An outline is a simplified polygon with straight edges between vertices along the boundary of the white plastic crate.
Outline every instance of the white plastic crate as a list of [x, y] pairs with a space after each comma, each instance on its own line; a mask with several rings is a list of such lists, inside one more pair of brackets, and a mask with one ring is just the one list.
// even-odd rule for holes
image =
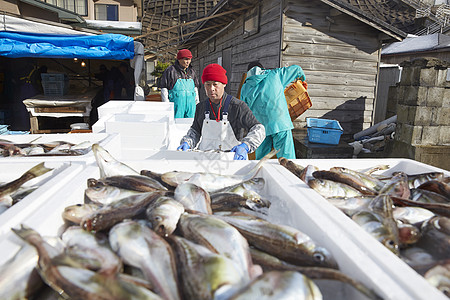
[[97, 108], [98, 114], [98, 118], [100, 119], [106, 117], [108, 117], [114, 114], [121, 113], [125, 112], [133, 103], [135, 101], [109, 101], [104, 104], [100, 106]]
[[[364, 246], [367, 235], [358, 231], [351, 233], [329, 212], [330, 206], [324, 199], [305, 185], [300, 184], [296, 177], [289, 176], [290, 172], [280, 166], [277, 161], [273, 160], [261, 169], [257, 176], [265, 178], [266, 186], [262, 194], [273, 202], [267, 218], [273, 222], [293, 226], [306, 233], [319, 244], [329, 249], [337, 261], [342, 272], [372, 288], [384, 299], [447, 299], [442, 294], [428, 284], [423, 278], [415, 275], [396, 258], [389, 257], [380, 245], [370, 243]], [[88, 166], [74, 177], [71, 185], [61, 185], [59, 191], [50, 197], [27, 218], [23, 220], [25, 224], [35, 229], [42, 235], [53, 236], [59, 234], [63, 224], [61, 213], [66, 206], [84, 202], [83, 198], [87, 178], [99, 178], [99, 171], [97, 166], [92, 164]], [[254, 161], [235, 161], [231, 162], [217, 161], [192, 161], [145, 160], [141, 161], [122, 161], [138, 171], [145, 169], [161, 173], [174, 170], [196, 172], [210, 172], [224, 174], [245, 174], [258, 162]], [[325, 299], [342, 300], [367, 299], [349, 286], [338, 282], [333, 282], [328, 281], [317, 281]], [[23, 242], [11, 232], [6, 237], [0, 241], [0, 265], [13, 256]], [[366, 163], [371, 166], [384, 163], [376, 160], [371, 160]], [[364, 164], [356, 163], [346, 166], [352, 168], [356, 164], [361, 168]], [[385, 257], [386, 261], [381, 264], [379, 260]], [[398, 164], [404, 163], [398, 160]]]

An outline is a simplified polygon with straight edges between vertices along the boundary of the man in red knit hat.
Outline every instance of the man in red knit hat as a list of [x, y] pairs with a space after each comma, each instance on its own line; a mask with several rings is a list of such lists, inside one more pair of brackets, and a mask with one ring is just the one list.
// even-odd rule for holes
[[198, 101], [198, 91], [199, 81], [195, 71], [190, 65], [191, 64], [192, 54], [188, 49], [180, 49], [177, 54], [177, 59], [174, 64], [168, 67], [163, 73], [159, 81], [158, 86], [161, 90], [161, 97], [163, 102], [174, 102], [175, 118], [194, 118], [195, 106]]
[[196, 148], [200, 150], [218, 150], [235, 152], [234, 160], [243, 160], [247, 159], [247, 154], [255, 151], [265, 138], [265, 128], [255, 117], [247, 105], [242, 101], [230, 95], [225, 92], [225, 87], [228, 82], [225, 69], [221, 66], [217, 64], [210, 64], [203, 69], [202, 79], [208, 99], [197, 104], [193, 123], [186, 135], [181, 139], [181, 145], [177, 148], [184, 151]]

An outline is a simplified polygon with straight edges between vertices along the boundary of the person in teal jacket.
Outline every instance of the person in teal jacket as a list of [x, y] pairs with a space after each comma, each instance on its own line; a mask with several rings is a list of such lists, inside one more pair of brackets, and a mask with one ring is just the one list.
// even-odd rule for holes
[[274, 69], [264, 69], [262, 65], [258, 62], [251, 62], [248, 67], [247, 77], [241, 89], [241, 94], [240, 98], [248, 105], [258, 121], [264, 125], [266, 132], [266, 138], [259, 147], [255, 150], [255, 157], [258, 161], [271, 151], [272, 147], [279, 151], [276, 157], [283, 157], [289, 159], [296, 159], [292, 130], [294, 127], [290, 117], [284, 93], [285, 88], [292, 82], [298, 79], [305, 81], [305, 76], [304, 72], [300, 66], [296, 65]]

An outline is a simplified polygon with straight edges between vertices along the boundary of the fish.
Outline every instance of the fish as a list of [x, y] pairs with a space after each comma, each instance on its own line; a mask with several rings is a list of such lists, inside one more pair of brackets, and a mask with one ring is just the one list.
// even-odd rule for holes
[[4, 198], [9, 197], [19, 189], [22, 185], [31, 180], [49, 172], [53, 170], [52, 168], [48, 168], [44, 166], [44, 162], [41, 162], [30, 169], [24, 173], [18, 178], [1, 186], [0, 187], [0, 199]]
[[42, 238], [38, 232], [22, 224], [19, 228], [12, 228], [13, 232], [36, 248], [39, 257], [38, 261], [37, 268], [42, 279], [65, 299], [94, 299], [98, 300], [109, 299], [162, 299], [160, 298], [152, 297], [153, 293], [141, 287], [132, 285], [130, 283], [121, 281], [115, 276], [107, 276], [85, 269], [69, 266], [71, 265], [58, 265], [56, 262], [64, 260], [59, 254], [57, 249], [51, 246]]
[[408, 206], [404, 207], [395, 206], [393, 210], [393, 216], [396, 221], [408, 224], [414, 224], [421, 223], [429, 219], [434, 216], [435, 216], [435, 214], [429, 210], [419, 207]]
[[109, 238], [112, 249], [122, 257], [125, 263], [134, 267], [141, 269], [144, 275], [145, 279], [149, 281], [155, 292], [164, 299], [173, 300], [181, 299], [180, 293], [178, 287], [177, 272], [175, 266], [175, 258], [170, 246], [165, 240], [153, 231], [142, 222], [130, 221], [124, 221], [113, 226], [109, 233]]
[[334, 167], [330, 168], [330, 171], [346, 173], [351, 174], [358, 177], [364, 182], [365, 186], [369, 188], [378, 192], [384, 187], [385, 183], [371, 175], [361, 172], [347, 168], [341, 167]]
[[[428, 173], [413, 174], [413, 175], [409, 174], [407, 175], [407, 179], [409, 188], [416, 188], [422, 184], [429, 181], [442, 181], [444, 176], [444, 172], [426, 172]], [[396, 172], [392, 174], [394, 176], [401, 172]]]
[[35, 267], [38, 261], [38, 256], [35, 248], [28, 244], [23, 245], [17, 253], [0, 267], [0, 299], [28, 299], [42, 287], [43, 283]]
[[97, 185], [98, 184], [108, 185], [118, 187], [124, 189], [142, 192], [149, 192], [159, 190], [166, 190], [168, 189], [157, 181], [149, 177], [140, 175], [123, 175], [121, 176], [111, 176], [105, 177], [97, 181]]
[[90, 203], [88, 204], [76, 204], [65, 207], [63, 212], [62, 213], [62, 217], [65, 222], [68, 222], [73, 223], [79, 225], [84, 217], [90, 214], [99, 209], [103, 205], [94, 203]]
[[403, 198], [394, 196], [391, 195], [391, 198], [396, 206], [408, 206], [419, 207], [424, 208], [436, 214], [448, 217], [450, 217], [450, 206], [449, 204], [441, 203], [424, 203], [415, 201], [408, 199]]
[[235, 193], [227, 192], [218, 193], [211, 194], [211, 207], [213, 212], [222, 211], [243, 211], [243, 209], [248, 209], [260, 213], [267, 214], [270, 206], [266, 205], [265, 201], [258, 199], [248, 199], [248, 198]]
[[85, 190], [84, 197], [84, 203], [94, 203], [104, 205], [110, 204], [119, 200], [133, 195], [137, 195], [143, 193], [138, 191], [127, 189], [122, 188], [110, 185], [106, 185], [101, 182], [97, 182], [95, 185], [91, 185]]
[[215, 192], [226, 187], [232, 186], [249, 180], [255, 177], [262, 165], [274, 155], [279, 151], [277, 150], [273, 150], [264, 157], [255, 165], [253, 169], [246, 174], [242, 175], [225, 175], [203, 172], [193, 173], [189, 176], [187, 172], [182, 172], [184, 180], [180, 181], [179, 172], [167, 172], [162, 175], [162, 179], [167, 183], [174, 186], [186, 181], [196, 185], [211, 193]]
[[384, 165], [378, 165], [364, 169], [360, 169], [356, 171], [362, 173], [369, 175], [370, 175], [378, 171], [385, 170], [389, 169], [389, 165], [388, 165], [382, 164]]
[[151, 228], [158, 234], [162, 236], [167, 236], [173, 233], [177, 227], [178, 221], [180, 217], [185, 210], [184, 206], [182, 204], [171, 197], [161, 196], [148, 205], [146, 212], [147, 219], [151, 224]]
[[349, 185], [359, 191], [363, 195], [377, 195], [377, 192], [371, 188], [366, 186], [364, 182], [358, 177], [350, 173], [346, 173], [333, 171], [328, 171], [322, 170], [320, 171], [316, 171], [312, 173], [313, 177], [319, 179], [332, 180], [330, 181], [338, 182]]
[[259, 193], [263, 191], [265, 184], [265, 180], [262, 178], [253, 178], [249, 180], [229, 187], [226, 187], [215, 192], [216, 193], [220, 193], [224, 192], [233, 193], [240, 195], [250, 200], [260, 200], [265, 202], [265, 205], [270, 206], [270, 201], [261, 198]]
[[402, 172], [399, 172], [388, 181], [379, 192], [379, 194], [387, 194], [398, 197], [408, 199], [410, 196], [410, 191], [408, 183], [408, 178], [406, 174]]
[[215, 253], [203, 246], [190, 241], [187, 239], [176, 235], [172, 235], [167, 238], [175, 253], [177, 268], [179, 275], [180, 281], [185, 299], [207, 300], [212, 299], [227, 299], [229, 295], [235, 292], [246, 281], [241, 272], [235, 265], [232, 260], [223, 255]]
[[85, 230], [78, 226], [71, 226], [65, 230], [61, 237], [62, 241], [66, 244], [65, 252], [71, 259], [75, 259], [83, 264], [83, 268], [89, 269], [93, 271], [107, 275], [110, 274], [115, 274], [121, 272], [123, 268], [122, 261], [110, 248], [107, 240], [99, 238], [99, 236]]
[[134, 217], [145, 211], [146, 207], [161, 194], [157, 192], [149, 192], [128, 197], [104, 206], [83, 218], [80, 225], [83, 229], [90, 231], [101, 231], [109, 228], [125, 219]]
[[404, 248], [410, 245], [417, 243], [421, 236], [420, 229], [414, 225], [410, 224], [397, 223], [399, 238], [399, 247]]
[[438, 194], [442, 196], [447, 200], [446, 202], [450, 203], [450, 186], [440, 181], [435, 180], [431, 180], [423, 183], [417, 187], [417, 189], [430, 191]]
[[315, 300], [321, 300], [323, 299], [321, 291], [318, 287], [312, 280], [298, 272], [292, 271], [270, 271], [263, 274], [252, 282], [247, 286], [229, 299], [232, 300], [245, 300], [249, 299], [270, 300], [275, 300], [279, 299], [288, 300], [306, 299]]
[[310, 237], [297, 229], [289, 226], [276, 224], [271, 223], [263, 219], [243, 213], [228, 213], [213, 214], [217, 217], [237, 228], [242, 235], [246, 238], [251, 246], [266, 252], [290, 263], [305, 266], [319, 266], [338, 269], [338, 265], [330, 252], [326, 248], [318, 246]]
[[424, 278], [433, 286], [437, 288], [439, 290], [446, 296], [450, 298], [450, 261], [446, 261], [446, 263], [441, 265], [438, 265], [434, 267], [429, 270], [424, 274]]
[[341, 197], [327, 198], [327, 201], [350, 217], [359, 212], [364, 210], [368, 210], [369, 205], [376, 196], [361, 196], [357, 197], [348, 197], [350, 198]]
[[321, 195], [326, 198], [339, 197], [353, 197], [362, 196], [362, 193], [349, 185], [333, 181], [324, 179], [311, 179], [307, 182], [309, 186]]
[[156, 180], [164, 186], [169, 190], [173, 190], [174, 186], [172, 186], [166, 183], [162, 180], [162, 174], [148, 170], [141, 170], [140, 173], [140, 175], [146, 176], [152, 178]]
[[261, 270], [253, 265], [247, 240], [241, 235], [237, 229], [226, 222], [212, 215], [200, 214], [193, 214], [185, 213], [180, 216], [179, 227], [182, 236], [187, 239], [203, 246], [214, 252], [225, 256], [233, 261], [238, 269], [242, 272], [241, 277], [248, 282], [262, 273]]
[[260, 265], [265, 272], [274, 270], [283, 271], [297, 271], [311, 279], [316, 280], [336, 280], [350, 285], [370, 299], [377, 300], [384, 299], [374, 291], [366, 287], [365, 285], [358, 281], [353, 279], [340, 271], [335, 269], [320, 267], [304, 267], [291, 264], [281, 260], [265, 252], [250, 247], [250, 252], [254, 263]]
[[439, 216], [435, 216], [421, 224], [421, 239], [415, 245], [428, 251], [437, 259], [450, 259], [450, 218], [446, 217]]
[[278, 161], [280, 164], [281, 165], [287, 169], [296, 176], [300, 178], [302, 173], [305, 168], [297, 164], [290, 160], [283, 157], [279, 157], [278, 160]]
[[210, 194], [202, 188], [192, 183], [186, 182], [178, 185], [175, 189], [174, 195], [174, 199], [182, 204], [187, 209], [202, 212], [208, 214], [212, 214]]
[[109, 176], [128, 175], [139, 175], [139, 172], [130, 167], [114, 158], [108, 151], [96, 143], [92, 145], [92, 150], [96, 160], [98, 166], [100, 170], [100, 178], [111, 177]]
[[422, 275], [424, 275], [426, 271], [435, 266], [438, 262], [429, 252], [419, 247], [413, 246], [401, 250], [400, 254], [400, 258], [412, 268], [417, 272]]

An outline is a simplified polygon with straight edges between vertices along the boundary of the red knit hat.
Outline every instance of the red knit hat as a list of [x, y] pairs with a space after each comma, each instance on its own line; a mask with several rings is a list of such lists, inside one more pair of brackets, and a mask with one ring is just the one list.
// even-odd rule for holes
[[227, 81], [226, 71], [223, 67], [218, 64], [210, 64], [204, 68], [202, 76], [202, 83], [204, 83], [207, 81], [216, 81], [220, 82], [224, 84], [227, 84], [228, 80]]
[[182, 49], [178, 51], [177, 55], [177, 59], [187, 58], [191, 58], [193, 57], [191, 52], [189, 51], [191, 50], [186, 49]]

